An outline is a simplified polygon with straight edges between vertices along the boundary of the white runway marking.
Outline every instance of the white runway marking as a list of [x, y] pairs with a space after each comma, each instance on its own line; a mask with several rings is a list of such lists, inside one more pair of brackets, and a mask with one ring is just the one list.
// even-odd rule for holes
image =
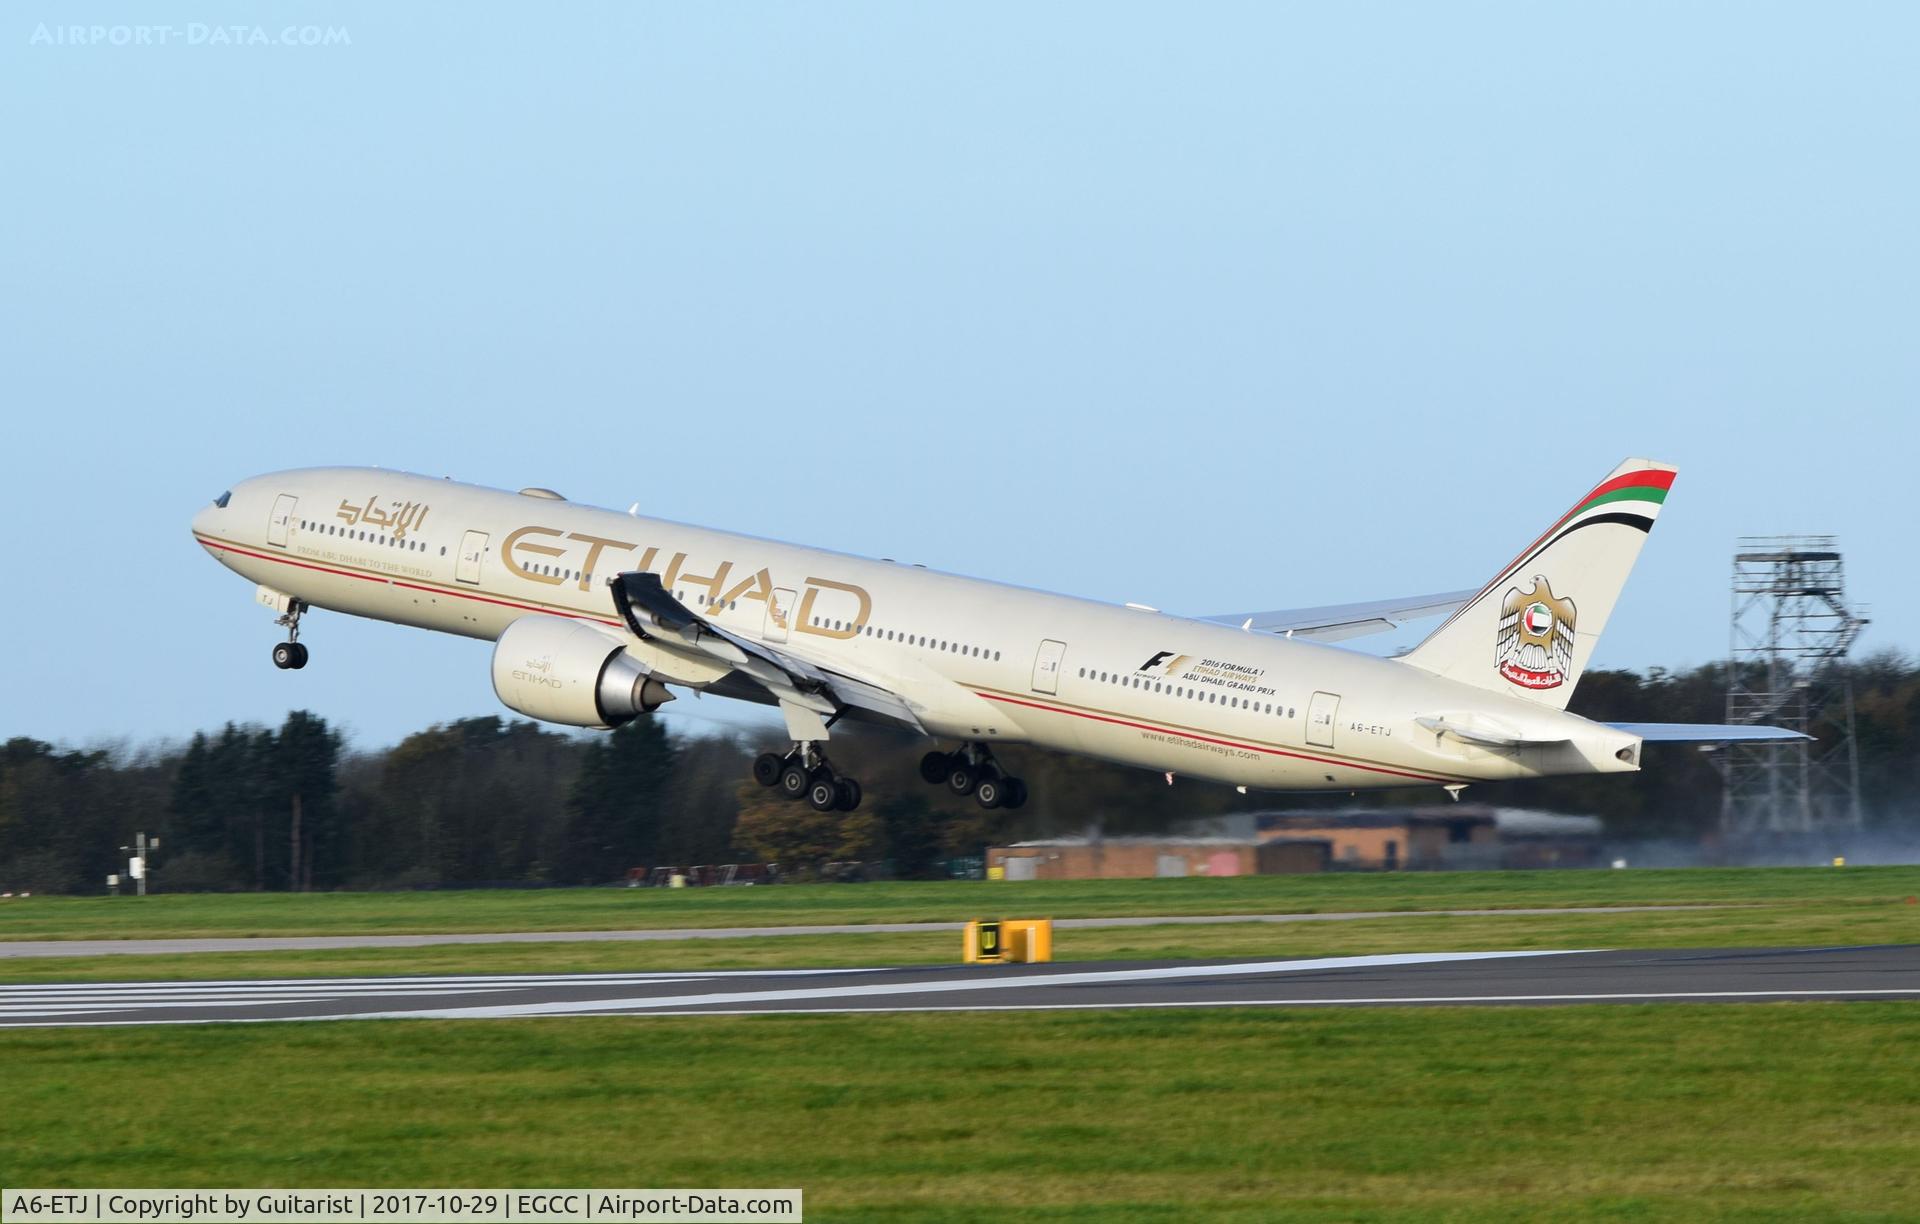
[[1016, 965], [603, 974], [559, 974], [192, 982], [72, 983], [0, 987], [0, 1026], [250, 1023], [332, 1019], [497, 1019], [553, 1017], [972, 1011], [1060, 1011], [1208, 1007], [1618, 1004], [1727, 1001], [1905, 999], [1920, 997], [1920, 944], [1871, 947], [1447, 952], [1187, 963]]
[[698, 994], [577, 1000], [387, 1012], [371, 1018], [489, 1018], [576, 1015], [648, 1009], [705, 1007], [713, 1004], [772, 1002], [809, 999], [845, 999], [913, 994], [1109, 984], [1425, 964], [1521, 957], [1578, 955], [1580, 950], [1538, 952], [1477, 952], [1398, 954], [1058, 973], [1037, 977], [1027, 975], [937, 979], [928, 981], [773, 990], [752, 990]]
[[434, 976], [392, 976], [274, 979], [265, 978], [160, 980], [140, 982], [13, 984], [0, 986], [0, 998], [11, 993], [37, 993], [67, 989], [108, 990], [132, 988], [151, 989], [202, 989], [218, 987], [339, 987], [360, 985], [387, 988], [397, 984], [458, 987], [466, 985], [545, 985], [557, 983], [584, 984], [673, 981], [700, 978], [803, 976], [827, 974], [847, 974], [878, 971], [871, 969], [806, 968], [802, 969], [767, 969], [499, 975], [473, 974]]
[[[747, 975], [759, 980], [831, 974], [842, 976], [875, 971], [858, 969], [801, 969], [797, 970], [728, 970], [693, 973], [683, 972], [315, 979], [281, 979], [163, 982], [57, 983], [0, 986], [0, 1020], [101, 1015], [130, 1012], [155, 1013], [185, 1010], [259, 1008], [298, 1004], [353, 1004], [405, 996], [424, 996], [448, 999], [554, 987], [601, 990], [668, 985], [695, 980], [726, 980]], [[369, 1015], [365, 1009], [341, 1013], [345, 1017]]]
[[877, 1006], [839, 1009], [799, 1008], [709, 1009], [698, 1015], [796, 1015], [998, 1011], [1131, 1010], [1146, 1008], [1281, 1007], [1466, 1004], [1667, 1001], [1782, 998], [1795, 999], [1920, 995], [1918, 988], [1745, 991], [1649, 992], [1569, 994], [1413, 996], [1247, 1000], [1150, 1001], [1130, 1003], [976, 1004]]

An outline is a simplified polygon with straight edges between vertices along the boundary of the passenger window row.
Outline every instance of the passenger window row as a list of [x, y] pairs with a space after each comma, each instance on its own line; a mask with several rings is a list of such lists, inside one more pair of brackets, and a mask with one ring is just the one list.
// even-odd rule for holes
[[[1000, 661], [1001, 651], [974, 645], [866, 625], [858, 630], [861, 635], [884, 641], [895, 642], [918, 648], [948, 653], [955, 653], [991, 661]], [[814, 626], [844, 632], [853, 627], [850, 622], [813, 616], [811, 622]]]
[[[300, 524], [303, 530], [375, 544], [379, 546], [400, 548], [409, 551], [426, 552], [429, 546], [424, 541], [391, 537], [371, 532], [347, 529], [338, 524], [301, 520]], [[447, 555], [443, 545], [440, 549], [440, 555]]]
[[1080, 678], [1153, 692], [1209, 704], [1216, 704], [1279, 717], [1294, 717], [1294, 707], [1262, 702], [1232, 694], [1223, 694], [1214, 690], [1204, 690], [1110, 672], [1080, 668], [1078, 674]]

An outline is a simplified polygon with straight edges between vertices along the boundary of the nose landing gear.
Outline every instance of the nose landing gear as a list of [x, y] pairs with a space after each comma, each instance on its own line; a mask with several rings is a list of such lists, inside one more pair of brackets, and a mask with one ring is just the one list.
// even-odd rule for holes
[[309, 658], [308, 648], [298, 641], [300, 618], [308, 606], [297, 600], [290, 600], [286, 611], [274, 623], [288, 629], [288, 640], [275, 645], [272, 651], [272, 657], [275, 667], [284, 670], [297, 670], [305, 667]]
[[944, 785], [956, 796], [972, 795], [983, 808], [1019, 809], [1027, 800], [1027, 788], [1023, 781], [1006, 773], [985, 744], [970, 743], [953, 753], [929, 752], [921, 759], [920, 772], [923, 780], [933, 785]]

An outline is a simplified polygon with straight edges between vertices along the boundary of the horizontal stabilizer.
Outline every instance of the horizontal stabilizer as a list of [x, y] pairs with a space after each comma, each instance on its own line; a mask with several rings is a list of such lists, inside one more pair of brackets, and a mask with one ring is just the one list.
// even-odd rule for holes
[[1616, 723], [1606, 725], [1649, 742], [1689, 742], [1702, 743], [1803, 740], [1811, 737], [1789, 729], [1769, 726], [1672, 723]]

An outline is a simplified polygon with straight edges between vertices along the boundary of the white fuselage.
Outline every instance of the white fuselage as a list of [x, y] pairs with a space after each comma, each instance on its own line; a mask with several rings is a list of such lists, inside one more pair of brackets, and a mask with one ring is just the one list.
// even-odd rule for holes
[[[195, 516], [194, 536], [217, 560], [255, 583], [311, 606], [491, 641], [517, 618], [537, 614], [584, 619], [625, 635], [605, 581], [621, 571], [652, 571], [695, 615], [820, 667], [882, 685], [908, 702], [927, 733], [969, 741], [1030, 743], [1149, 769], [1260, 789], [1352, 789], [1637, 769], [1637, 738], [1541, 705], [1445, 680], [1398, 661], [1189, 619], [585, 506], [553, 498], [369, 468], [315, 468], [256, 477], [233, 488], [228, 502]], [[1497, 751], [1430, 730], [1433, 721], [1493, 723], [1535, 745]], [[764, 690], [698, 667], [663, 679], [749, 700], [767, 700]]]

